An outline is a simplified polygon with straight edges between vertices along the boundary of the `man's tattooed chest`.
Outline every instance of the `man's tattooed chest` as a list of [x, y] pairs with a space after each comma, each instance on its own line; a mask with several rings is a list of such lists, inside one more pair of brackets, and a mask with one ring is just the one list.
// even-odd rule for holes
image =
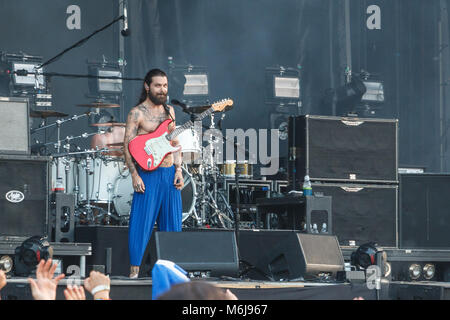
[[143, 121], [145, 122], [149, 122], [153, 123], [158, 124], [162, 122], [167, 119], [167, 114], [164, 112], [151, 112], [144, 107], [139, 107], [139, 108], [142, 112], [143, 117], [142, 118]]

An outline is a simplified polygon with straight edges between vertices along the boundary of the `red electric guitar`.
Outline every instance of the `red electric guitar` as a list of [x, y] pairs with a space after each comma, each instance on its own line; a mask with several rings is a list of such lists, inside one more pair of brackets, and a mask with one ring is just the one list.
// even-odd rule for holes
[[[151, 171], [157, 169], [161, 164], [166, 156], [169, 154], [180, 150], [182, 146], [173, 147], [170, 143], [177, 135], [194, 125], [191, 120], [170, 133], [168, 131], [169, 124], [173, 121], [171, 119], [167, 119], [160, 124], [156, 130], [150, 133], [137, 136], [129, 142], [128, 147], [130, 153], [134, 159], [140, 166], [143, 170]], [[226, 108], [228, 106], [232, 106], [234, 102], [230, 99], [226, 99], [212, 104], [210, 108], [198, 116], [196, 120], [201, 120], [213, 113], [214, 111], [219, 112]]]

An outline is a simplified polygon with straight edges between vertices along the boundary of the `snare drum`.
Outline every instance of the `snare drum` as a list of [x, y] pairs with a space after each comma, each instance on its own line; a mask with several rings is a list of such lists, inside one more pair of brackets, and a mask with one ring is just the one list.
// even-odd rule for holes
[[187, 129], [177, 136], [178, 139], [182, 147], [182, 151], [183, 159], [184, 163], [190, 163], [198, 159], [201, 155], [201, 147], [200, 140], [196, 131], [192, 129]]
[[[223, 176], [227, 178], [234, 178], [235, 176], [236, 161], [234, 160], [226, 160], [224, 164], [219, 164], [220, 171]], [[240, 169], [240, 173], [239, 178], [252, 179], [253, 177], [253, 169], [252, 165], [247, 162], [249, 161], [243, 161], [237, 164]]]

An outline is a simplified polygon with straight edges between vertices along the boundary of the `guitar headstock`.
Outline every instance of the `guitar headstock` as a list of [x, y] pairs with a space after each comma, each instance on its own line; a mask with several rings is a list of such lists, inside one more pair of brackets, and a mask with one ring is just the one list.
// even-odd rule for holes
[[222, 100], [214, 103], [210, 106], [213, 108], [215, 112], [220, 112], [224, 110], [225, 108], [233, 105], [233, 100], [229, 99], [224, 99]]

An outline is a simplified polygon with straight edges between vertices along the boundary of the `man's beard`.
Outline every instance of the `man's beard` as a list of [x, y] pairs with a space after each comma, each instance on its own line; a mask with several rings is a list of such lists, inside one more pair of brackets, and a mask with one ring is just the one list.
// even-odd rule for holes
[[167, 94], [155, 95], [154, 95], [150, 92], [148, 92], [148, 96], [151, 101], [156, 105], [160, 105], [165, 103], [167, 100]]

